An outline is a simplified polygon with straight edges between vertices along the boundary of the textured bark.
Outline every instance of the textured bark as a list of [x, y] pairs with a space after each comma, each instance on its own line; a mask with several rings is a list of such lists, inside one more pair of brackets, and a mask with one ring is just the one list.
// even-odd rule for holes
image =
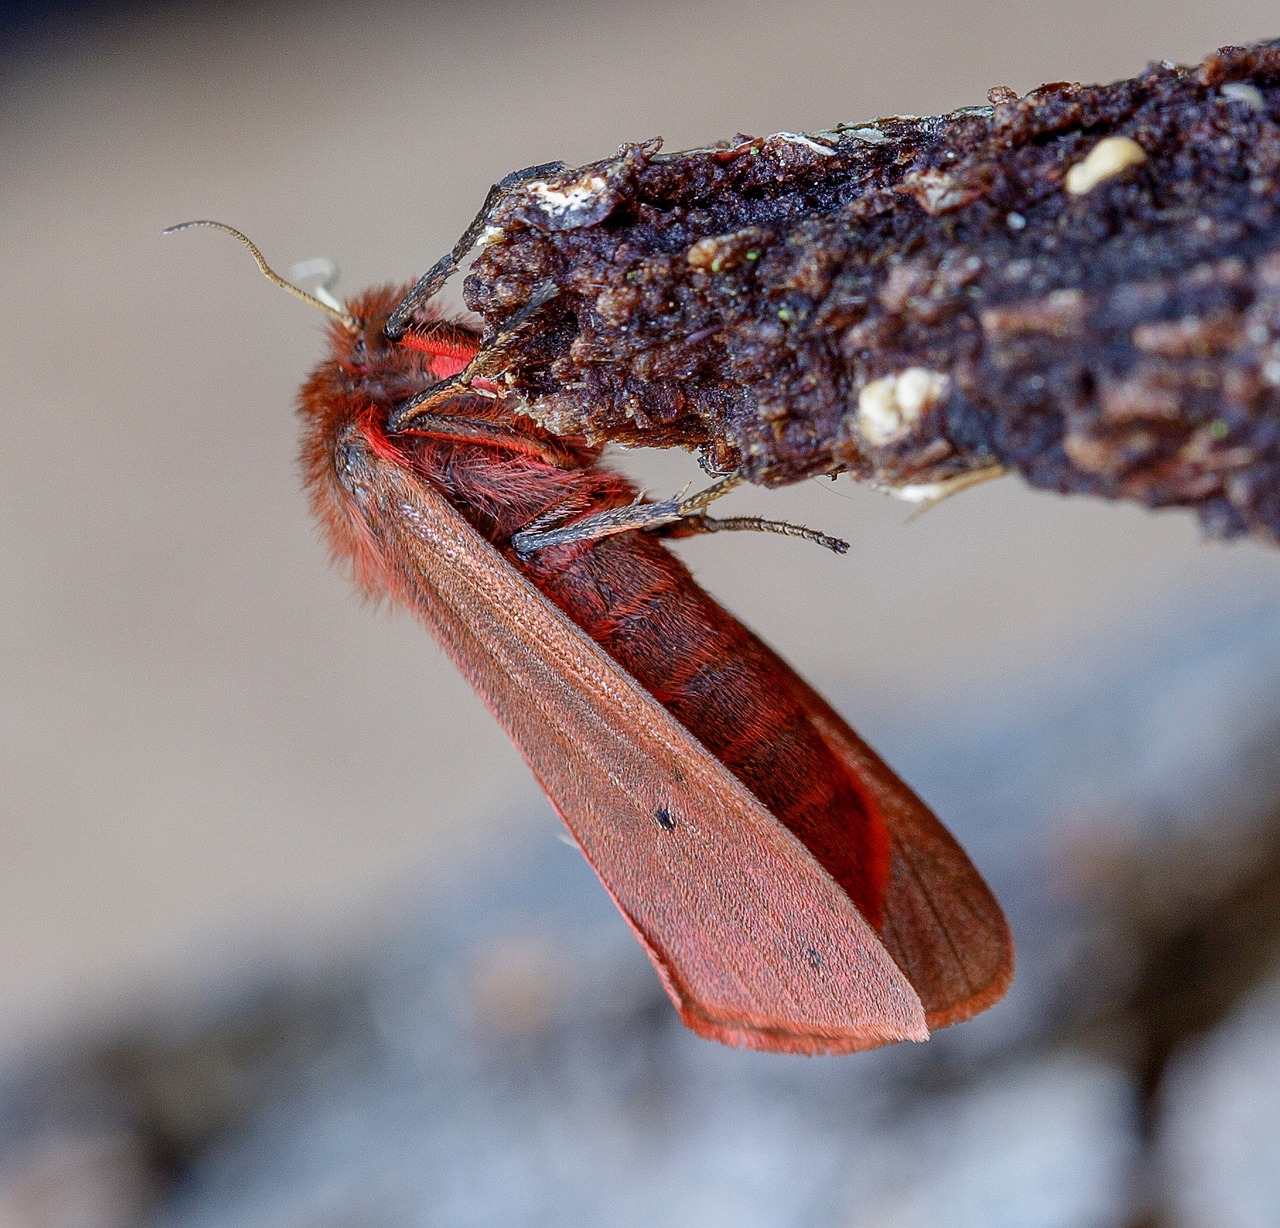
[[1280, 536], [1280, 41], [1218, 51], [1197, 68], [1158, 64], [1134, 79], [1103, 86], [1049, 84], [1022, 97], [997, 87], [986, 105], [931, 118], [898, 117], [801, 136], [739, 137], [724, 146], [664, 155], [657, 141], [623, 147], [615, 158], [506, 186], [487, 215], [489, 240], [466, 281], [466, 299], [495, 337], [535, 293], [555, 295], [502, 341], [506, 382], [551, 430], [635, 444], [700, 447], [709, 466], [772, 485], [839, 471], [908, 491], [1000, 464], [1042, 487], [1195, 509], [1210, 533]]

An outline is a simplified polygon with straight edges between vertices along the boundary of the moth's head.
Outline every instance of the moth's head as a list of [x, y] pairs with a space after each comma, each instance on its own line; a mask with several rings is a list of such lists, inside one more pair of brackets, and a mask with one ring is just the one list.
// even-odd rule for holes
[[332, 300], [341, 313], [333, 312], [328, 332], [329, 356], [354, 371], [366, 371], [384, 362], [391, 356], [403, 354], [405, 347], [402, 339], [392, 339], [387, 334], [387, 325], [395, 310], [408, 291], [409, 286], [383, 286], [368, 290], [343, 302]]
[[[329, 262], [315, 262], [294, 272], [300, 278], [328, 272], [313, 294], [303, 290], [272, 271], [256, 245], [237, 229], [214, 221], [193, 221], [169, 228], [165, 234], [198, 226], [215, 228], [231, 235], [249, 250], [265, 276], [287, 292], [323, 312], [329, 319], [327, 352], [302, 387], [297, 402], [303, 425], [301, 456], [304, 480], [335, 554], [350, 561], [361, 585], [372, 594], [385, 591], [387, 587], [365, 515], [379, 486], [379, 465], [398, 456], [397, 444], [385, 429], [390, 410], [442, 377], [433, 370], [431, 357], [415, 351], [411, 339], [391, 340], [386, 331], [388, 321], [411, 287], [386, 286], [370, 290], [343, 303], [329, 291], [337, 272]], [[429, 328], [435, 309], [429, 302], [414, 314], [416, 328]]]
[[[438, 379], [423, 356], [402, 340], [396, 341], [387, 336], [386, 324], [408, 290], [407, 286], [382, 286], [365, 291], [342, 304], [342, 316], [333, 315], [327, 331], [327, 353], [308, 381], [308, 386], [323, 389], [339, 400], [353, 399], [371, 410], [381, 410], [384, 416], [400, 401], [407, 400]], [[328, 397], [303, 396], [302, 409], [305, 415]]]

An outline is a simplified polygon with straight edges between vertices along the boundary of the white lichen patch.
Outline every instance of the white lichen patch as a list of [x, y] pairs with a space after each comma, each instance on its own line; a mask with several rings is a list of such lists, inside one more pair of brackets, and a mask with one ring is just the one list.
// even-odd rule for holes
[[881, 129], [870, 125], [840, 125], [833, 129], [823, 130], [812, 135], [838, 143], [845, 138], [851, 137], [868, 144], [878, 145], [891, 142], [893, 138]]
[[881, 485], [881, 489], [900, 500], [918, 506], [922, 511], [957, 493], [1001, 476], [1006, 472], [1002, 466], [994, 462], [987, 466], [931, 482], [896, 485]]
[[708, 236], [695, 241], [688, 250], [686, 259], [690, 265], [697, 268], [712, 268], [718, 260], [724, 246], [724, 240], [718, 237]]
[[1220, 86], [1220, 93], [1225, 97], [1233, 101], [1241, 102], [1258, 112], [1266, 109], [1266, 101], [1261, 91], [1253, 84], [1246, 82], [1230, 82]]
[[1073, 195], [1085, 195], [1101, 183], [1146, 160], [1147, 156], [1141, 145], [1131, 138], [1111, 136], [1100, 140], [1081, 161], [1075, 164], [1067, 171], [1064, 182], [1066, 190]]
[[819, 154], [826, 156], [834, 156], [834, 150], [803, 134], [788, 132], [776, 132], [766, 139], [773, 140], [782, 140], [804, 146]]
[[914, 366], [896, 374], [873, 380], [864, 386], [858, 395], [855, 425], [864, 441], [876, 447], [882, 447], [897, 441], [907, 435], [920, 416], [939, 401], [945, 394], [950, 381], [945, 374]]
[[948, 378], [943, 374], [922, 368], [908, 368], [897, 377], [896, 399], [904, 415], [913, 419], [937, 402], [946, 389]]
[[576, 182], [557, 186], [542, 180], [532, 180], [522, 186], [537, 200], [544, 210], [553, 216], [558, 217], [583, 211], [593, 206], [598, 195], [607, 188], [607, 180], [599, 174], [591, 174]]
[[747, 227], [735, 232], [721, 235], [705, 236], [692, 243], [686, 253], [686, 260], [691, 267], [717, 274], [738, 266], [745, 261], [752, 264], [761, 257], [761, 243], [766, 237], [765, 232], [756, 227]]

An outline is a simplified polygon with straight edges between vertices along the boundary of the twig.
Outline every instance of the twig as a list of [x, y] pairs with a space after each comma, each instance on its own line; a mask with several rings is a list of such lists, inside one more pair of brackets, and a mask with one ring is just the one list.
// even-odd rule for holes
[[663, 155], [657, 142], [624, 147], [615, 158], [526, 180], [501, 192], [486, 215], [488, 241], [465, 284], [466, 299], [496, 337], [539, 287], [555, 287], [530, 324], [504, 341], [503, 380], [551, 430], [637, 444], [700, 447], [710, 468], [771, 485], [836, 471], [914, 492], [998, 465], [1040, 487], [1194, 509], [1212, 534], [1254, 533], [1280, 542], [1280, 41], [1218, 51], [1197, 68], [1158, 64], [1134, 79], [1106, 86], [1047, 85], [1021, 98], [1003, 87], [989, 92], [990, 105], [930, 118], [898, 117], [806, 135], [739, 138], [721, 147]]

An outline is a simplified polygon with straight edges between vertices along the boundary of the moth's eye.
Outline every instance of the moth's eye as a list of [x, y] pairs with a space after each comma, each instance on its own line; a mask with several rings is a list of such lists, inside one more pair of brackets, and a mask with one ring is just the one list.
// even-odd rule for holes
[[362, 373], [368, 366], [368, 354], [364, 330], [351, 336], [348, 349], [341, 359], [341, 364], [345, 370], [353, 374]]

